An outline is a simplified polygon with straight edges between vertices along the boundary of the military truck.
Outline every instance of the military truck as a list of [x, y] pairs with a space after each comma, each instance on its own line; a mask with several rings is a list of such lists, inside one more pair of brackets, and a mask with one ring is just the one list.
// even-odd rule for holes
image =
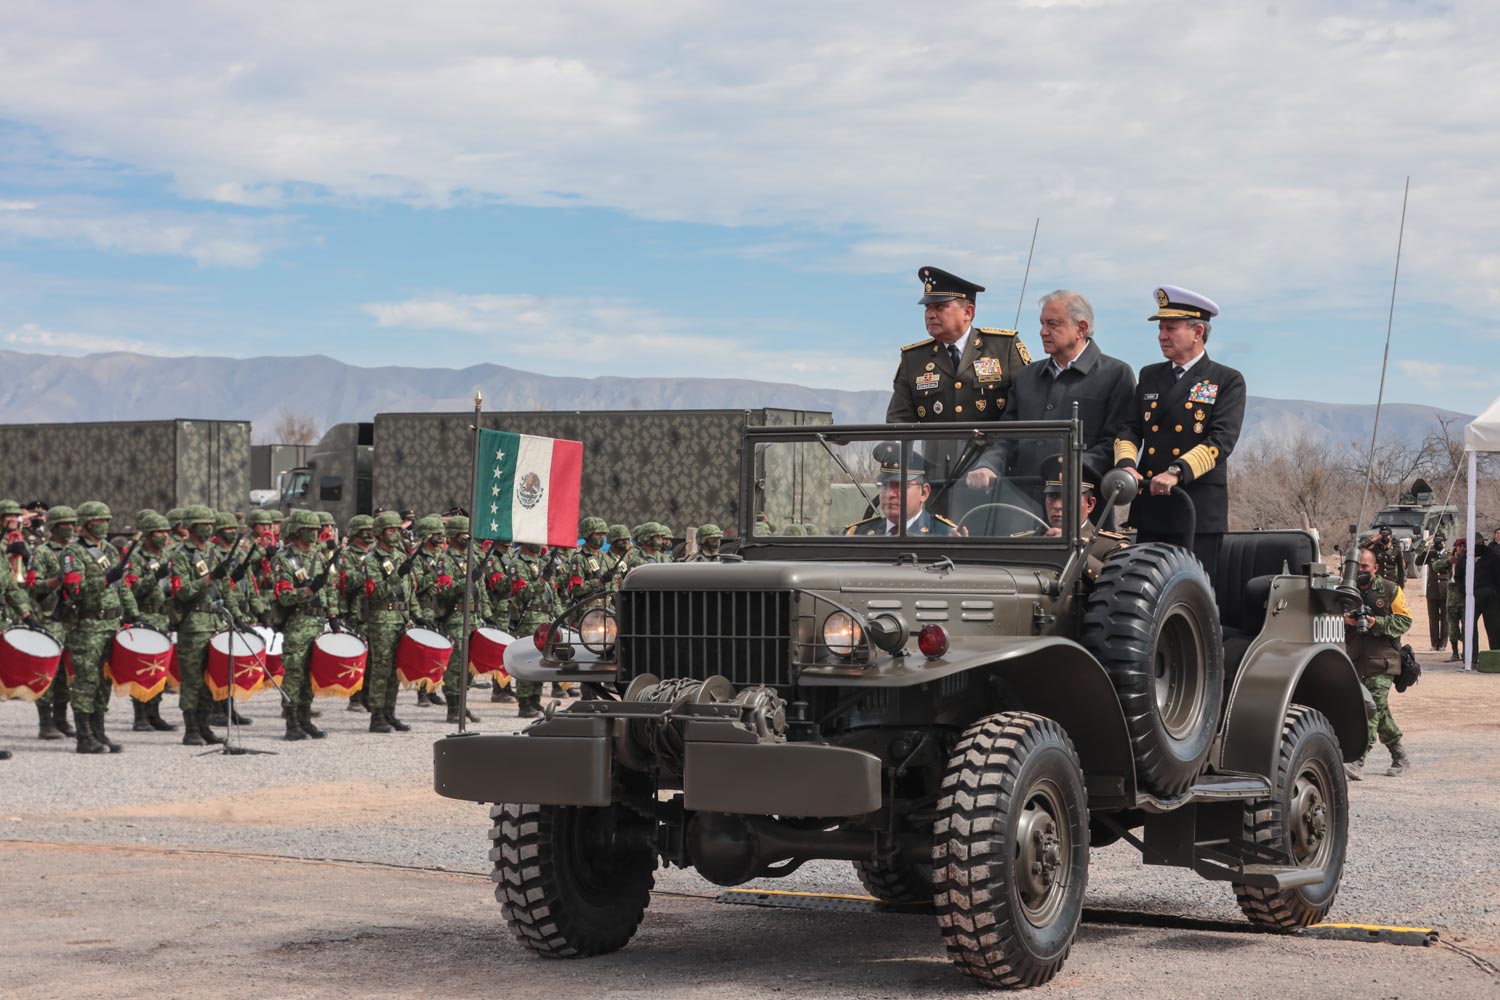
[[374, 423], [369, 422], [346, 422], [335, 425], [324, 434], [317, 445], [308, 449], [304, 462], [278, 474], [276, 486], [279, 495], [276, 503], [284, 514], [302, 508], [330, 512], [341, 529], [355, 514], [371, 514], [373, 490]]
[[[646, 914], [657, 865], [688, 867], [721, 886], [786, 876], [811, 859], [848, 860], [868, 893], [886, 902], [931, 902], [949, 955], [962, 972], [988, 985], [1020, 988], [1050, 981], [1069, 954], [1084, 903], [1090, 846], [1125, 839], [1149, 865], [1175, 866], [1232, 886], [1243, 912], [1259, 928], [1286, 933], [1320, 920], [1331, 907], [1343, 872], [1349, 812], [1343, 765], [1365, 753], [1368, 698], [1344, 650], [1342, 610], [1357, 598], [1351, 581], [1329, 577], [1307, 532], [1230, 532], [1212, 580], [1184, 547], [1101, 540], [1077, 503], [1043, 507], [1043, 483], [1016, 476], [964, 493], [964, 473], [980, 455], [1026, 442], [1063, 457], [1061, 497], [1080, 496], [1082, 426], [1075, 422], [744, 429], [738, 527], [747, 534], [773, 484], [759, 481], [760, 470], [832, 465], [833, 485], [859, 481], [839, 449], [896, 449], [900, 468], [869, 502], [877, 523], [846, 530], [815, 503], [794, 513], [820, 530], [807, 537], [750, 536], [729, 562], [645, 565], [625, 576], [618, 593], [582, 601], [505, 652], [514, 677], [581, 682], [588, 696], [514, 734], [457, 733], [434, 744], [435, 789], [444, 796], [492, 805], [491, 855], [502, 914], [519, 942], [541, 955], [584, 958], [624, 947]], [[948, 484], [908, 480], [934, 446], [959, 455]], [[1136, 488], [1127, 472], [1105, 476], [1105, 501], [1125, 503]]]
[[1414, 562], [1418, 549], [1438, 531], [1442, 531], [1450, 541], [1458, 537], [1460, 512], [1456, 506], [1440, 504], [1435, 493], [1424, 479], [1415, 480], [1410, 491], [1401, 494], [1398, 503], [1385, 506], [1374, 516], [1370, 529], [1360, 535], [1361, 545], [1384, 527], [1390, 527], [1393, 541], [1403, 552], [1408, 575], [1415, 571]]
[[4, 456], [5, 492], [24, 502], [37, 498], [52, 504], [76, 504], [87, 499], [100, 499], [111, 507], [117, 528], [127, 528], [138, 509], [151, 508], [163, 512], [176, 507], [202, 503], [217, 509], [238, 510], [247, 505], [250, 487], [251, 425], [246, 421], [173, 419], [169, 420], [0, 425], [0, 456]]

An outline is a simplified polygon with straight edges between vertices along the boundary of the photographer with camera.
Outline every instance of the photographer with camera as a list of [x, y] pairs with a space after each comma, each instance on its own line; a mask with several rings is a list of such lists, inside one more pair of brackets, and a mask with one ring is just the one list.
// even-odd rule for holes
[[[1403, 590], [1396, 584], [1380, 575], [1376, 552], [1364, 547], [1359, 554], [1357, 582], [1364, 605], [1356, 612], [1345, 612], [1347, 652], [1373, 699], [1376, 711], [1369, 723], [1366, 752], [1373, 748], [1376, 738], [1389, 749], [1392, 761], [1386, 775], [1399, 776], [1410, 767], [1402, 742], [1402, 735], [1389, 710], [1389, 695], [1395, 678], [1401, 671], [1400, 637], [1410, 629], [1412, 621]], [[1360, 780], [1364, 756], [1344, 768], [1352, 780]]]

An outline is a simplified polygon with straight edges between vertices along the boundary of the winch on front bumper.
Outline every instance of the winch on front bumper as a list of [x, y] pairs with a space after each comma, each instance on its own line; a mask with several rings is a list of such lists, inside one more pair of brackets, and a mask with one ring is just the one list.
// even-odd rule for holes
[[736, 692], [725, 678], [661, 680], [647, 673], [636, 677], [623, 700], [585, 700], [538, 721], [518, 735], [462, 734], [441, 739], [434, 746], [434, 790], [446, 797], [489, 803], [532, 803], [545, 805], [608, 806], [613, 800], [617, 767], [653, 775], [658, 788], [682, 788], [684, 809], [695, 811], [794, 817], [855, 817], [881, 808], [881, 760], [871, 753], [819, 742], [787, 742], [784, 705], [773, 690], [757, 686]]

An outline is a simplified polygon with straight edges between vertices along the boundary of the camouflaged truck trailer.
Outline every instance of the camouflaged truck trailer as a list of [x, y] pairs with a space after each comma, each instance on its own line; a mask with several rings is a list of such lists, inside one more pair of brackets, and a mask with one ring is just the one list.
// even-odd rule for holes
[[136, 512], [147, 507], [161, 512], [193, 504], [205, 504], [216, 510], [241, 510], [249, 503], [251, 426], [248, 421], [173, 419], [169, 420], [0, 425], [0, 454], [5, 460], [5, 492], [23, 503], [37, 498], [51, 504], [75, 504], [90, 499], [101, 500], [112, 509], [114, 531], [129, 531]]
[[[645, 915], [657, 865], [691, 868], [721, 886], [787, 875], [811, 859], [847, 860], [868, 892], [882, 901], [932, 903], [949, 956], [964, 973], [990, 986], [1023, 987], [1050, 981], [1069, 954], [1084, 903], [1091, 847], [1125, 839], [1149, 865], [1174, 866], [1231, 886], [1251, 923], [1286, 933], [1320, 920], [1331, 907], [1344, 867], [1349, 808], [1343, 765], [1364, 753], [1369, 700], [1344, 649], [1343, 615], [1353, 584], [1330, 577], [1306, 531], [1229, 532], [1213, 580], [1185, 548], [1099, 537], [1081, 514], [1081, 426], [1075, 422], [744, 429], [738, 555], [719, 563], [642, 565], [623, 579], [619, 592], [583, 600], [505, 651], [513, 677], [581, 682], [588, 694], [514, 734], [457, 733], [434, 744], [435, 788], [442, 795], [491, 805], [491, 855], [502, 913], [519, 942], [541, 955], [584, 958], [624, 947]], [[970, 486], [966, 473], [982, 455], [997, 469], [1022, 447], [1063, 456], [1059, 486], [1013, 475]], [[834, 486], [867, 482], [861, 455], [900, 456], [854, 526], [829, 519]], [[801, 537], [749, 535], [769, 497], [795, 497], [790, 519], [814, 529]], [[958, 456], [945, 479], [910, 479], [921, 453]], [[1137, 487], [1121, 470], [1100, 484], [1104, 503], [1128, 503]]]

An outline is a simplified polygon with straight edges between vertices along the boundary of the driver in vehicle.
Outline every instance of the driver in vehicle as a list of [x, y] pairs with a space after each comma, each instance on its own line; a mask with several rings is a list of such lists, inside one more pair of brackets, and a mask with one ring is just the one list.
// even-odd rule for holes
[[867, 536], [878, 535], [895, 536], [903, 533], [899, 527], [903, 495], [907, 514], [907, 520], [904, 534], [908, 536], [947, 536], [955, 533], [956, 525], [950, 520], [927, 511], [925, 505], [932, 493], [932, 486], [926, 479], [924, 462], [915, 450], [909, 457], [906, 482], [902, 485], [898, 452], [893, 448], [876, 449], [882, 463], [878, 477], [880, 513], [851, 525], [846, 529], [845, 534]]

